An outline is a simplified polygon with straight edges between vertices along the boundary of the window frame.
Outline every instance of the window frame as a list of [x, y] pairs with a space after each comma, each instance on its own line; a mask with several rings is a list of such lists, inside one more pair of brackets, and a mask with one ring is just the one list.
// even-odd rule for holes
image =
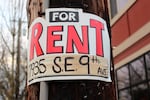
[[[128, 3], [120, 10], [116, 12], [118, 13], [116, 13], [113, 18], [111, 15], [111, 7], [110, 0], [106, 0], [108, 1], [109, 15], [110, 21], [110, 25], [113, 26], [117, 21], [118, 20], [119, 20], [124, 13], [138, 0], [129, 0]], [[116, 0], [116, 2], [117, 10], [118, 10], [118, 0]]]
[[[116, 80], [117, 92], [118, 96], [118, 100], [119, 100], [119, 93], [126, 90], [130, 90], [131, 100], [135, 99], [134, 98], [133, 91], [132, 89], [137, 87], [140, 86], [144, 85], [147, 86], [148, 94], [150, 93], [149, 89], [150, 91], [150, 79], [148, 79], [148, 73], [147, 66], [148, 68], [146, 60], [146, 55], [149, 55], [150, 54], [150, 50], [141, 55], [137, 57], [133, 60], [123, 65], [115, 70]], [[130, 66], [131, 68], [130, 64], [138, 60], [141, 60], [139, 59], [143, 59], [143, 62], [144, 66], [143, 66], [145, 73], [145, 80], [143, 80], [133, 84], [131, 84], [131, 73]], [[129, 72], [129, 86], [119, 89], [118, 79], [117, 72], [123, 68], [123, 67], [127, 67]], [[148, 98], [150, 98], [150, 95], [148, 95]]]

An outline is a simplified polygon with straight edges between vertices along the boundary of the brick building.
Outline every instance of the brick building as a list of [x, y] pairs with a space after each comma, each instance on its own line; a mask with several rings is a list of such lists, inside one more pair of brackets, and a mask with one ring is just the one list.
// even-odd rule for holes
[[116, 79], [118, 96], [119, 100], [150, 100], [150, 13], [147, 12], [150, 8], [150, 1], [148, 0], [109, 0], [110, 14], [112, 33], [112, 40], [114, 61], [116, 72]]

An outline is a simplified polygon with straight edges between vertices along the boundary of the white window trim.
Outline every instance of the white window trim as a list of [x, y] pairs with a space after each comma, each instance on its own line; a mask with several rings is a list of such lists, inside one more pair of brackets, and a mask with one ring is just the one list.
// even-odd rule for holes
[[[111, 17], [110, 15], [110, 24], [112, 27], [114, 23], [115, 24], [116, 21], [129, 9], [136, 1], [137, 0], [130, 0], [125, 7], [121, 10], [112, 18]], [[109, 16], [110, 14], [111, 16], [110, 4], [110, 0], [108, 0], [109, 12]]]
[[[128, 48], [130, 47], [138, 41], [140, 40], [147, 35], [150, 34], [150, 27], [149, 29], [150, 25], [150, 20], [148, 23], [143, 26], [143, 27], [138, 30], [131, 36], [123, 42], [113, 50], [113, 56], [114, 58], [120, 54]], [[116, 64], [115, 65], [115, 69], [116, 69], [129, 62], [141, 55], [150, 50], [150, 43], [144, 46], [144, 47], [139, 50], [136, 51], [132, 54], [122, 60]]]
[[117, 69], [131, 61], [135, 59], [145, 53], [149, 51], [150, 50], [149, 47], [150, 49], [150, 44], [149, 44], [145, 46], [131, 55], [120, 61], [119, 63], [115, 64], [115, 69]]

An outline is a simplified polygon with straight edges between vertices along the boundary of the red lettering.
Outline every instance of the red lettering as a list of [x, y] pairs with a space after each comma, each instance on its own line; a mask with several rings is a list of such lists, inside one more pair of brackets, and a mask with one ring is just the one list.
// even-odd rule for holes
[[43, 52], [39, 42], [39, 39], [42, 33], [42, 28], [43, 28], [41, 23], [37, 23], [33, 26], [31, 36], [30, 49], [30, 59], [31, 61], [34, 57], [34, 49], [35, 49], [37, 56], [43, 55]]
[[78, 52], [81, 53], [88, 54], [89, 50], [88, 49], [88, 27], [86, 26], [82, 26], [82, 37], [83, 43], [81, 40], [74, 26], [68, 26], [68, 36], [67, 41], [68, 39], [67, 44], [67, 48], [66, 52], [69, 53], [74, 53], [73, 47], [73, 43], [76, 47]]
[[62, 35], [57, 35], [59, 34], [55, 35], [52, 33], [57, 32], [62, 32], [63, 31], [63, 27], [61, 26], [49, 26], [48, 29], [47, 33], [48, 31], [47, 36], [47, 53], [62, 53], [63, 51], [63, 47], [61, 46], [55, 46], [55, 41], [61, 41], [62, 39]]
[[91, 18], [90, 23], [91, 27], [96, 29], [96, 54], [99, 56], [104, 56], [103, 52], [103, 48], [102, 37], [102, 31], [104, 28], [103, 23], [100, 22], [96, 20], [92, 19]]

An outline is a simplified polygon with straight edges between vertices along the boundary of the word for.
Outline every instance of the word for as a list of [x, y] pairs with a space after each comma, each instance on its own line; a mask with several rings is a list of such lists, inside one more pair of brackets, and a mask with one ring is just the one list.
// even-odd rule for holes
[[49, 21], [52, 22], [78, 22], [79, 20], [79, 16], [78, 12], [74, 12], [70, 11], [71, 12], [67, 11], [68, 12], [64, 11], [56, 11], [48, 13], [50, 14]]

